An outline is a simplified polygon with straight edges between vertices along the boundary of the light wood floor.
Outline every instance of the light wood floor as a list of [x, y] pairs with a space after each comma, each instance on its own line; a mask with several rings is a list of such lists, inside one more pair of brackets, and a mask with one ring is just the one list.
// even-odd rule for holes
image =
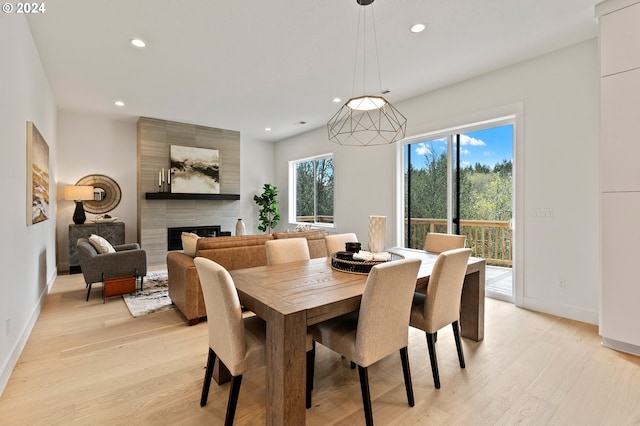
[[[374, 418], [377, 424], [411, 425], [416, 424], [470, 425], [497, 424], [621, 425], [640, 424], [640, 358], [602, 348], [595, 326], [519, 309], [508, 303], [486, 299], [486, 339], [480, 343], [464, 340], [467, 369], [459, 368], [450, 328], [440, 332], [437, 345], [442, 387], [439, 391], [433, 387], [424, 334], [411, 330], [409, 350], [416, 404], [412, 409], [406, 403], [399, 355], [393, 355], [370, 368]], [[207, 323], [189, 327], [177, 311], [163, 312], [133, 319], [121, 298], [113, 299], [102, 305], [99, 286], [89, 302], [85, 302], [85, 287], [79, 275], [64, 275], [57, 279], [20, 359], [0, 400], [0, 425], [41, 425], [187, 425], [222, 424], [229, 386], [212, 384], [208, 405], [201, 409], [199, 401], [207, 350]], [[307, 411], [307, 423], [313, 425], [358, 425], [364, 423], [357, 370], [351, 370], [347, 361], [319, 345], [317, 357], [314, 406]], [[264, 424], [265, 372], [263, 368], [244, 375], [235, 424]]]

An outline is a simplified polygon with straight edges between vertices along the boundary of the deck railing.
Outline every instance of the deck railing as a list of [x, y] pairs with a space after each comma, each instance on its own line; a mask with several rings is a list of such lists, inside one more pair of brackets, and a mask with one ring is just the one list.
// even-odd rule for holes
[[[461, 220], [461, 234], [466, 235], [466, 246], [472, 249], [472, 256], [486, 259], [488, 265], [512, 267], [512, 232], [507, 221]], [[447, 233], [447, 221], [443, 219], [411, 218], [411, 241], [408, 242], [407, 247], [419, 249], [423, 249], [426, 234], [430, 232]], [[321, 223], [333, 223], [333, 216], [318, 217]], [[301, 217], [297, 218], [298, 222], [308, 222], [313, 223], [313, 216]]]
[[[461, 220], [461, 234], [466, 235], [466, 246], [472, 249], [472, 256], [484, 258], [489, 265], [506, 266], [512, 266], [512, 232], [508, 221]], [[426, 234], [430, 232], [447, 233], [447, 221], [443, 219], [436, 219], [412, 218], [411, 223], [411, 239], [408, 243], [408, 247], [422, 249]]]

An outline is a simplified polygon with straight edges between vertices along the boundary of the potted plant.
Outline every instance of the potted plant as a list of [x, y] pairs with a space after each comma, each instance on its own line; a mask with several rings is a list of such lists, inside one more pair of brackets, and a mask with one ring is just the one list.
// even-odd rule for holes
[[278, 188], [270, 184], [264, 184], [263, 189], [263, 193], [259, 196], [254, 194], [254, 200], [260, 208], [259, 213], [259, 221], [258, 230], [270, 232], [276, 226], [281, 217], [277, 206], [278, 202], [277, 198], [278, 192]]

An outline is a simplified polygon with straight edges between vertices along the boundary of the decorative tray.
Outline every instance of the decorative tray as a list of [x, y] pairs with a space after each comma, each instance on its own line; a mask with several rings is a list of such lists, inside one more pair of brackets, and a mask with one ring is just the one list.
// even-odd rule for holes
[[395, 253], [389, 252], [390, 256], [389, 260], [375, 261], [371, 261], [357, 260], [352, 257], [353, 253], [344, 252], [340, 251], [332, 254], [331, 263], [332, 268], [344, 272], [367, 275], [374, 266], [389, 261], [404, 259], [404, 256]]
[[118, 217], [104, 218], [97, 217], [91, 220], [91, 221], [95, 223], [110, 223], [114, 222], [119, 219]]

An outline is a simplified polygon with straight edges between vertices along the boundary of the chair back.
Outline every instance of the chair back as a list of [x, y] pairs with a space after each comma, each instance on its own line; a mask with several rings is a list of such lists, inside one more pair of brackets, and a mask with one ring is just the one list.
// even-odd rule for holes
[[461, 248], [464, 248], [466, 236], [462, 235], [437, 233], [436, 233], [429, 232], [425, 238], [424, 250], [433, 253], [441, 253], [445, 251]]
[[287, 238], [285, 239], [277, 239], [266, 241], [265, 245], [267, 261], [267, 265], [274, 265], [298, 261], [310, 260], [310, 253], [306, 238]]
[[359, 356], [358, 363], [365, 367], [408, 345], [408, 331], [411, 305], [421, 261], [420, 259], [406, 259], [398, 261], [387, 262], [374, 266], [369, 274], [366, 284], [360, 307], [355, 345], [355, 351]]
[[341, 251], [345, 251], [345, 243], [350, 242], [359, 242], [355, 233], [345, 233], [339, 234], [329, 235], [325, 236], [325, 241], [327, 248], [327, 252], [329, 256], [336, 252]]
[[461, 293], [468, 262], [472, 249], [463, 248], [441, 252], [435, 263], [428, 283], [425, 304], [425, 332], [433, 333], [445, 326], [459, 320], [460, 312]]
[[245, 336], [245, 331], [241, 307], [236, 289], [231, 276], [226, 269], [213, 261], [202, 257], [196, 257], [194, 260], [203, 294], [206, 308], [209, 339], [209, 345], [234, 376], [242, 374], [242, 364], [247, 350]]

